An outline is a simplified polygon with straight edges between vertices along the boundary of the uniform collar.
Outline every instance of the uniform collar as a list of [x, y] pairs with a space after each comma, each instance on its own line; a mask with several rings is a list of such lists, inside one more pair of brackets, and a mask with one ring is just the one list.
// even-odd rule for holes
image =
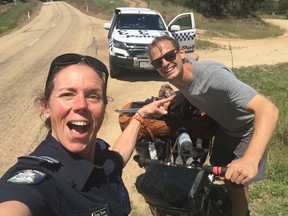
[[[92, 172], [96, 167], [94, 164], [87, 160], [82, 158], [77, 154], [72, 153], [66, 150], [61, 143], [59, 143], [49, 132], [47, 137], [35, 151], [36, 154], [44, 153], [46, 157], [47, 155], [61, 162], [61, 166], [58, 173], [67, 183], [71, 185], [71, 187], [76, 187], [80, 191], [83, 189], [90, 176]], [[97, 157], [101, 152], [97, 148]]]

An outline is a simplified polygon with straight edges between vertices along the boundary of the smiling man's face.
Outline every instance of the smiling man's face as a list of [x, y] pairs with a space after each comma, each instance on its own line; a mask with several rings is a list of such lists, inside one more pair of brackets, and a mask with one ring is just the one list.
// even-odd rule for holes
[[[179, 50], [175, 50], [175, 48], [171, 43], [171, 42], [167, 40], [165, 40], [158, 42], [157, 45], [151, 48], [149, 53], [151, 61], [152, 62], [156, 60], [160, 63], [160, 67], [156, 68], [159, 74], [167, 80], [170, 81], [177, 80], [182, 72], [183, 68], [183, 65], [182, 60], [185, 56], [185, 54], [181, 48]], [[173, 54], [173, 57], [175, 56], [175, 58], [171, 58], [171, 54]]]
[[52, 129], [52, 136], [56, 138], [69, 152], [80, 153], [89, 150], [89, 147], [95, 144], [97, 134], [102, 124], [105, 111], [105, 106], [103, 98], [103, 82], [97, 73], [93, 69], [86, 65], [80, 64], [74, 64], [76, 65], [71, 65], [59, 71], [54, 80], [54, 88], [49, 99], [48, 105], [44, 109], [45, 116], [50, 117]]

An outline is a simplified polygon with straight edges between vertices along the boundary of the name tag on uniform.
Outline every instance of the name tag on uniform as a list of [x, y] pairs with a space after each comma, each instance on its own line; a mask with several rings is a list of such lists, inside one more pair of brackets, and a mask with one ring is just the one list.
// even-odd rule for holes
[[104, 207], [103, 209], [97, 210], [97, 211], [92, 213], [91, 216], [109, 216], [108, 213], [108, 212]]

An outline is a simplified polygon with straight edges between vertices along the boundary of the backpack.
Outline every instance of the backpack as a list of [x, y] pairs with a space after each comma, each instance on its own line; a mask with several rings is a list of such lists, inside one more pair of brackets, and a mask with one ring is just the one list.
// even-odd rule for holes
[[[137, 140], [135, 148], [138, 155], [152, 159], [160, 159], [168, 162], [174, 153], [172, 149], [177, 136], [177, 132], [180, 127], [185, 127], [194, 145], [200, 141], [203, 145], [202, 147], [207, 153], [212, 138], [215, 134], [217, 129], [217, 123], [207, 115], [201, 113], [198, 109], [185, 100], [179, 107], [175, 107], [172, 109], [168, 108], [168, 114], [160, 118], [145, 118], [137, 135]], [[132, 109], [139, 108], [160, 98], [153, 97], [144, 101], [131, 102], [123, 106], [122, 109]], [[127, 127], [134, 113], [124, 112], [119, 115], [119, 123], [122, 131]], [[202, 160], [206, 160], [204, 156]]]
[[[155, 137], [170, 136], [170, 129], [166, 122], [162, 119], [156, 118], [145, 118], [144, 120], [145, 124], [141, 126], [137, 136], [137, 141], [141, 141], [143, 139], [148, 137], [151, 138], [151, 136]], [[120, 127], [122, 131], [127, 127], [134, 113], [121, 113], [119, 116], [119, 121]], [[150, 98], [152, 99], [148, 99], [145, 101], [135, 102], [131, 102], [123, 106], [122, 109], [126, 109], [139, 108], [145, 105], [154, 100], [154, 98]], [[151, 130], [152, 134], [148, 134]], [[149, 128], [148, 130], [146, 129]]]
[[[179, 127], [184, 127], [188, 132], [191, 138], [195, 138], [208, 139], [212, 138], [215, 134], [217, 129], [217, 123], [211, 118], [205, 114], [204, 115], [200, 113], [199, 109], [190, 104], [186, 99], [181, 106], [171, 110], [168, 109], [168, 115], [160, 118], [145, 118], [144, 123], [141, 127], [138, 133], [137, 137], [137, 141], [140, 141], [145, 138], [165, 137], [176, 138], [177, 134], [176, 132]], [[159, 98], [153, 97], [144, 101], [132, 102], [124, 105], [121, 109], [127, 109], [140, 108], [145, 105]], [[134, 113], [121, 113], [119, 116], [119, 121], [120, 127], [122, 131], [126, 128], [130, 121]]]

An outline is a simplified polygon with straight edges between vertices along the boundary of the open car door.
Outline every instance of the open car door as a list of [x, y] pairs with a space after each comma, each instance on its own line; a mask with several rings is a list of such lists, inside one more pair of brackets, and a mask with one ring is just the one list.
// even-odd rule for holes
[[171, 32], [173, 36], [179, 43], [182, 48], [187, 52], [193, 52], [194, 50], [196, 35], [195, 22], [193, 13], [184, 13], [177, 16], [168, 24], [168, 28], [170, 32]]

